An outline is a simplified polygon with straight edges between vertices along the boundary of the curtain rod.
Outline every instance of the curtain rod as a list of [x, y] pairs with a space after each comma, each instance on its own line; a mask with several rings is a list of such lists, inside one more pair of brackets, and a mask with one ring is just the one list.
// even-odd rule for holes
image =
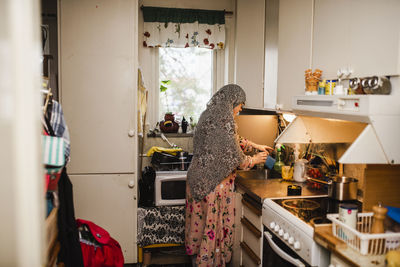
[[[226, 11], [224, 10], [225, 15], [233, 15], [233, 11]], [[140, 6], [141, 10], [144, 6], [142, 5]], [[169, 7], [159, 7], [162, 8], [171, 8]]]

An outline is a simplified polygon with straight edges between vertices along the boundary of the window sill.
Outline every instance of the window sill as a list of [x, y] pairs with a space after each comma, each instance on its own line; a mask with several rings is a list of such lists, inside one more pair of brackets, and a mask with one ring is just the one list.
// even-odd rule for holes
[[[177, 137], [179, 138], [180, 137], [193, 137], [193, 133], [164, 133], [164, 134], [167, 138], [170, 137], [175, 137], [173, 138]], [[150, 138], [155, 137], [153, 138], [160, 137], [161, 137], [161, 134], [147, 134], [147, 137]]]

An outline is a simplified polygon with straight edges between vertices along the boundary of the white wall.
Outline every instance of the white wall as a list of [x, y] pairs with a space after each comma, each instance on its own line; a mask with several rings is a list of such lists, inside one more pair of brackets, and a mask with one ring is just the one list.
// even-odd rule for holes
[[40, 67], [40, 18], [39, 1], [7, 0], [0, 3], [0, 141], [0, 212], [2, 219], [0, 230], [0, 266], [44, 266], [43, 248], [44, 204], [43, 180], [40, 152]]
[[[158, 59], [157, 49], [151, 48], [146, 48], [142, 46], [143, 40], [143, 19], [142, 12], [139, 10], [139, 67], [141, 68], [145, 87], [149, 92], [149, 101], [147, 111], [147, 124], [150, 129], [154, 127], [156, 122], [159, 120], [158, 115], [158, 71], [157, 67]], [[143, 0], [138, 2], [140, 6], [151, 6], [177, 8], [207, 9], [212, 10], [219, 10], [234, 11], [235, 5], [235, 0], [221, 0], [217, 1], [213, 0], [204, 0], [200, 1], [186, 0], [166, 0], [162, 1], [156, 0]], [[232, 27], [230, 32], [225, 36], [230, 43], [227, 42], [227, 46], [225, 49], [226, 54], [225, 57], [225, 67], [229, 65], [229, 69], [225, 71], [225, 82], [233, 82], [233, 63], [229, 64], [229, 62], [233, 62], [234, 53], [233, 42], [234, 34], [233, 32], [234, 28]], [[233, 16], [226, 16], [226, 23], [230, 22], [233, 26]]]

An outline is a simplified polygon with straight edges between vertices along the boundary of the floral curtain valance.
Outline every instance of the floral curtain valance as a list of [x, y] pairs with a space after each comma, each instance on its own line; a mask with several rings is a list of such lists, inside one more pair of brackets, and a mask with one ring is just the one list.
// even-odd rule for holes
[[144, 38], [143, 45], [146, 47], [201, 47], [213, 49], [223, 49], [225, 45], [225, 11], [207, 10], [184, 9], [172, 8], [146, 7], [142, 7], [144, 22]]

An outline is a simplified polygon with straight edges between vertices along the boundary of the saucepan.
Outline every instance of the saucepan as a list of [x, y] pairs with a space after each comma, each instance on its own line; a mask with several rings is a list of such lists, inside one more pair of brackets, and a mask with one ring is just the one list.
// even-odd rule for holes
[[349, 200], [355, 200], [357, 197], [357, 188], [358, 180], [354, 178], [343, 176], [332, 176], [330, 180], [328, 181], [324, 181], [317, 179], [309, 177], [306, 178], [310, 181], [328, 185], [328, 196], [333, 199], [340, 200], [338, 201]]

